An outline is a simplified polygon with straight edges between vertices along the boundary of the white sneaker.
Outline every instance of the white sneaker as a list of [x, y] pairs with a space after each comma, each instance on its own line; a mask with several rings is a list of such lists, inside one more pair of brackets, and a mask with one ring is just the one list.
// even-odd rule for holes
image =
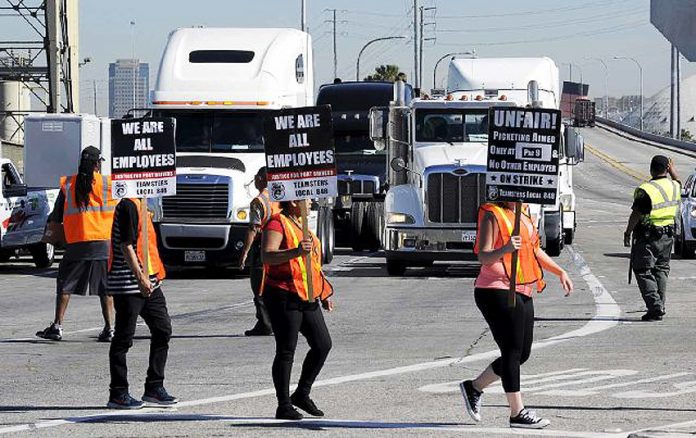
[[550, 423], [550, 421], [546, 419], [537, 416], [536, 413], [525, 408], [526, 409], [522, 409], [518, 415], [510, 418], [510, 427], [513, 428], [540, 429], [547, 427]]

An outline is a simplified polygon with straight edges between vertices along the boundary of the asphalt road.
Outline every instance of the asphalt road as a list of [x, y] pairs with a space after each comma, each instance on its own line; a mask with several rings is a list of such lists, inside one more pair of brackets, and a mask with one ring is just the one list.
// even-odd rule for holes
[[[94, 298], [74, 297], [68, 310], [65, 339], [59, 343], [34, 339], [34, 332], [45, 327], [52, 318], [56, 269], [39, 272], [23, 261], [0, 266], [2, 304], [0, 308], [0, 433], [39, 436], [319, 436], [506, 436], [514, 433], [507, 426], [507, 407], [500, 387], [491, 388], [484, 397], [483, 421], [476, 426], [466, 415], [456, 383], [474, 376], [496, 356], [495, 345], [473, 301], [473, 269], [463, 264], [410, 270], [404, 278], [389, 278], [380, 255], [341, 253], [329, 269], [337, 293], [337, 310], [326, 318], [335, 344], [312, 396], [327, 415], [326, 419], [285, 422], [274, 421], [275, 401], [270, 374], [274, 345], [271, 338], [246, 338], [241, 335], [254, 322], [248, 278], [207, 278], [202, 272], [177, 275], [164, 284], [174, 328], [165, 386], [183, 401], [174, 409], [149, 408], [132, 414], [105, 410], [108, 393], [108, 346], [95, 341], [101, 322], [98, 303]], [[666, 319], [662, 322], [646, 323], [639, 321], [644, 307], [636, 286], [627, 284], [628, 251], [621, 244], [637, 174], [646, 173], [650, 156], [659, 150], [597, 129], [584, 129], [585, 139], [597, 154], [587, 152], [586, 162], [575, 168], [579, 213], [577, 239], [558, 259], [574, 280], [577, 292], [565, 299], [554, 278], [536, 303], [535, 351], [523, 370], [523, 390], [527, 405], [552, 421], [548, 429], [535, 434], [553, 436], [638, 436], [696, 432], [696, 366], [693, 359], [696, 336], [694, 324], [694, 261], [673, 260]], [[132, 394], [140, 397], [147, 360], [147, 329], [140, 326], [129, 359]], [[696, 159], [670, 152], [683, 174], [695, 167]], [[297, 366], [307, 349], [303, 343], [297, 354]]]

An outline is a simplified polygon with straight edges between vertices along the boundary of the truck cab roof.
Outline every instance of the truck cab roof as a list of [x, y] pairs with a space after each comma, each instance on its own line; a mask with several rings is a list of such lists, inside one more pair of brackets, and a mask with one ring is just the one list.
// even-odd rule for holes
[[[350, 81], [331, 84], [325, 84], [320, 87], [317, 97], [317, 105], [332, 104], [332, 111], [363, 111], [367, 112], [371, 108], [377, 106], [387, 106], [393, 99], [393, 82], [387, 81]], [[406, 91], [406, 102], [410, 101], [412, 97], [412, 90], [411, 86], [407, 84]]]

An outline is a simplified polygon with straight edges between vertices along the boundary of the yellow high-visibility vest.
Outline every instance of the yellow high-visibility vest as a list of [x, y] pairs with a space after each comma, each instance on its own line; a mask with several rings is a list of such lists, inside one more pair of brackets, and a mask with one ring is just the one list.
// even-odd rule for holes
[[[640, 185], [639, 189], [644, 191], [650, 198], [652, 205], [651, 213], [645, 217], [651, 225], [658, 226], [666, 226], [674, 224], [679, 205], [681, 199], [680, 184], [668, 178], [661, 178], [646, 182]], [[636, 198], [639, 191], [636, 191]]]

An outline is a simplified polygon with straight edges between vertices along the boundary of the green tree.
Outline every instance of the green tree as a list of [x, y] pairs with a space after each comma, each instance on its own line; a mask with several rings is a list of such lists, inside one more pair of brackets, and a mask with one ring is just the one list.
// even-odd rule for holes
[[407, 80], [405, 73], [401, 72], [398, 65], [381, 65], [375, 68], [375, 72], [371, 74], [364, 78], [364, 80], [369, 81], [389, 81], [393, 82], [399, 79]]
[[684, 141], [693, 142], [696, 140], [690, 131], [686, 129], [682, 129], [681, 132], [681, 139]]

